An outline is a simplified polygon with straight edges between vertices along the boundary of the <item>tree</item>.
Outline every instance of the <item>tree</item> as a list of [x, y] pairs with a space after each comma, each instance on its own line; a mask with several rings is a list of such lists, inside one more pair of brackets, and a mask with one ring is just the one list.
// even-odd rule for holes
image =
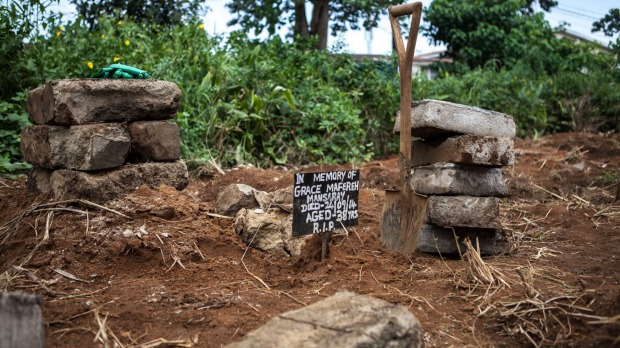
[[554, 0], [526, 0], [526, 4], [527, 6], [522, 10], [530, 14], [532, 14], [535, 12], [533, 4], [537, 2], [541, 9], [545, 11], [549, 11], [552, 8], [558, 5], [558, 2]]
[[[604, 17], [597, 21], [593, 23], [592, 32], [602, 31], [606, 36], [612, 36], [620, 33], [620, 9], [616, 8], [612, 8]], [[620, 37], [617, 37], [615, 42], [610, 42], [610, 47], [616, 56], [617, 62], [620, 66]]]
[[604, 17], [593, 23], [592, 32], [596, 32], [601, 31], [608, 36], [612, 36], [615, 34], [620, 33], [620, 9], [616, 8], [612, 8]]
[[38, 33], [38, 28], [40, 24], [44, 29], [48, 25], [47, 21], [52, 14], [46, 13], [46, 7], [53, 1], [35, 0], [26, 0], [19, 2], [4, 2], [0, 3], [0, 64], [4, 70], [11, 73], [3, 74], [0, 78], [0, 100], [9, 100], [17, 93], [30, 86], [24, 86], [24, 78], [23, 73], [24, 62], [20, 61], [20, 55], [27, 46], [25, 43], [33, 39]]
[[70, 0], [70, 2], [76, 5], [77, 11], [85, 20], [91, 30], [95, 28], [97, 20], [100, 16], [118, 16], [118, 20], [126, 17], [130, 17], [137, 21], [150, 21], [159, 25], [170, 26], [177, 24], [194, 17], [206, 10], [201, 0], [98, 0], [94, 1], [88, 0]]
[[[252, 29], [257, 36], [265, 30], [272, 36], [275, 32], [285, 26], [290, 26], [295, 36], [303, 38], [316, 37], [317, 41], [316, 49], [326, 49], [327, 45], [328, 28], [332, 29], [332, 36], [349, 28], [356, 30], [362, 27], [368, 30], [377, 26], [380, 14], [385, 13], [389, 5], [401, 4], [405, 0], [270, 0], [232, 0], [226, 5], [236, 16], [227, 24], [232, 25], [239, 24], [247, 31]], [[309, 22], [306, 9], [306, 4], [312, 4], [311, 16]]]
[[[446, 56], [453, 58], [455, 62], [472, 68], [483, 66], [491, 60], [500, 66], [508, 65], [522, 59], [526, 56], [536, 54], [536, 59], [530, 59], [534, 64], [538, 58], [546, 59], [550, 49], [548, 43], [554, 40], [553, 30], [545, 20], [542, 13], [534, 11], [532, 0], [509, 0], [505, 1], [497, 0], [435, 0], [424, 10], [424, 18], [427, 24], [421, 28], [421, 32], [431, 38], [431, 42], [438, 44], [445, 44], [447, 48]], [[558, 2], [547, 0], [540, 0], [539, 4], [541, 8], [548, 10]]]

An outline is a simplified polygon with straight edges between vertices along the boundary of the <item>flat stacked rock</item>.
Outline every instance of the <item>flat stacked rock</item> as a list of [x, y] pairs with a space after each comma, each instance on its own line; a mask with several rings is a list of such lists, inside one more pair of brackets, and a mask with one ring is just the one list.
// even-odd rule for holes
[[72, 79], [68, 80], [47, 81], [44, 85], [29, 92], [27, 106], [30, 119], [35, 125], [27, 127], [22, 131], [20, 149], [26, 161], [34, 166], [28, 178], [28, 187], [33, 191], [48, 194], [58, 200], [81, 199], [101, 203], [131, 192], [144, 183], [153, 187], [165, 184], [181, 190], [188, 184], [188, 174], [186, 166], [180, 159], [180, 130], [176, 124], [166, 121], [175, 117], [179, 104], [181, 93], [177, 85], [166, 81], [130, 79]]
[[[514, 165], [514, 140], [516, 130], [513, 118], [505, 114], [447, 102], [432, 100], [423, 100], [412, 104], [412, 136], [422, 138], [412, 143], [412, 161], [413, 173], [410, 183], [412, 190], [418, 194], [411, 198], [414, 203], [414, 231], [418, 236], [415, 246], [402, 243], [409, 239], [398, 236], [382, 236], [387, 246], [404, 253], [409, 253], [415, 250], [433, 253], [458, 254], [456, 239], [460, 245], [461, 251], [465, 250], [463, 241], [467, 236], [475, 246], [478, 239], [481, 254], [494, 255], [506, 252], [509, 247], [509, 242], [499, 220], [499, 199], [508, 195], [500, 167]], [[394, 131], [400, 132], [400, 115], [398, 115]]]

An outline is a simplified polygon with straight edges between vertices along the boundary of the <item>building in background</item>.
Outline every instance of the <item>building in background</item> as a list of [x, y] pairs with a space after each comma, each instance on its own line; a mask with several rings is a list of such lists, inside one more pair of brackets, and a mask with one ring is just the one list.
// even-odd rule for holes
[[[423, 53], [414, 55], [412, 73], [414, 77], [421, 77], [422, 76], [430, 80], [436, 79], [438, 73], [433, 64], [436, 63], [451, 63], [453, 62], [452, 58], [441, 57], [447, 50], [434, 51], [436, 52]], [[387, 61], [390, 56], [382, 55], [360, 54], [352, 54], [353, 58], [357, 61], [361, 61], [364, 59], [368, 59], [372, 61]]]

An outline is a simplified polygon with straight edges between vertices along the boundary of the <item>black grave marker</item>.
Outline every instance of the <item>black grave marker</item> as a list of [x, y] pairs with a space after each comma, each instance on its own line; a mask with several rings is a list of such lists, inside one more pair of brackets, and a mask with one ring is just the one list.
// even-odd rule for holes
[[359, 171], [360, 170], [350, 170], [346, 171], [340, 171], [313, 173], [295, 173], [294, 178], [293, 223], [293, 235], [297, 236], [330, 231], [346, 226], [354, 226], [358, 224]]

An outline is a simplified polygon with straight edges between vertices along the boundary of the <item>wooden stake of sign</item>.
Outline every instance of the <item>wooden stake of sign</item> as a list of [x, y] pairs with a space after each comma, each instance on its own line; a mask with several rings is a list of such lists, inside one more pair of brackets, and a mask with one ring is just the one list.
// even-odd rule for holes
[[329, 245], [331, 237], [332, 231], [328, 231], [323, 233], [322, 242], [322, 246], [321, 261], [326, 261], [329, 257]]

